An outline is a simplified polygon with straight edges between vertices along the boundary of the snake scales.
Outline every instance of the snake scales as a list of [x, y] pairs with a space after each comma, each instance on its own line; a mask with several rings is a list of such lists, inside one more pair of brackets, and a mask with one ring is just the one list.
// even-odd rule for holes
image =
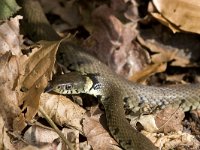
[[[58, 61], [70, 70], [77, 71], [81, 72], [85, 74], [94, 74], [99, 87], [96, 89], [101, 89], [94, 94], [95, 96], [100, 95], [101, 101], [105, 109], [108, 127], [111, 134], [114, 138], [124, 149], [143, 150], [155, 150], [157, 149], [152, 142], [148, 139], [142, 134], [130, 126], [129, 122], [125, 119], [124, 102], [126, 107], [134, 112], [140, 111], [141, 113], [146, 107], [151, 110], [156, 107], [161, 109], [167, 105], [178, 105], [185, 111], [196, 109], [200, 109], [200, 84], [182, 85], [173, 86], [167, 87], [161, 87], [145, 86], [132, 83], [120, 77], [114, 73], [105, 65], [99, 61], [95, 58], [86, 53], [80, 48], [72, 44], [66, 42], [62, 43], [58, 51]], [[55, 40], [59, 40], [60, 38], [50, 25], [47, 20], [38, 2], [29, 0], [21, 0], [17, 1], [20, 3], [23, 9], [24, 19], [26, 23], [28, 28], [28, 32], [33, 40], [37, 41], [40, 40], [47, 40], [51, 41]]]

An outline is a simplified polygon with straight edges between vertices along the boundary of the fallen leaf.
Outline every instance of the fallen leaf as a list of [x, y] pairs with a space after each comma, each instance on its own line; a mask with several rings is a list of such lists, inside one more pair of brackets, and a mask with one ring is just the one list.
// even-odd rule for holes
[[200, 31], [200, 20], [199, 22], [200, 14], [199, 16], [200, 2], [197, 0], [189, 0], [191, 1], [185, 0], [174, 0], [173, 3], [169, 0], [153, 0], [153, 3], [156, 8], [160, 13], [161, 15], [172, 23], [176, 26], [181, 30], [189, 32], [198, 33], [199, 35]]
[[0, 46], [0, 55], [4, 54], [9, 51], [13, 52], [12, 53], [12, 55], [18, 55], [18, 56], [22, 55], [21, 51], [21, 47], [22, 43], [23, 42], [22, 37], [19, 33], [19, 20], [22, 19], [22, 16], [19, 16], [19, 15], [14, 18], [10, 18], [10, 20], [3, 21], [5, 22], [0, 25], [0, 41], [1, 39]]
[[39, 44], [40, 47], [35, 47], [24, 62], [21, 62], [21, 66], [23, 71], [19, 77], [19, 81], [16, 88], [19, 96], [19, 104], [22, 105], [23, 103], [23, 110], [27, 109], [26, 113], [25, 114], [27, 121], [30, 121], [34, 116], [37, 112], [39, 105], [40, 96], [44, 89], [47, 85], [48, 81], [51, 80], [52, 72], [54, 65], [55, 61], [55, 57], [60, 41], [49, 42], [47, 41], [41, 41]]
[[158, 20], [158, 21], [171, 29], [173, 33], [180, 32], [181, 32], [179, 28], [174, 25], [164, 18], [161, 14], [157, 13], [154, 12], [154, 14], [152, 11], [151, 15]]
[[161, 146], [162, 144], [162, 149], [165, 150], [174, 149], [178, 149], [179, 147], [183, 149], [198, 150], [200, 146], [200, 143], [194, 136], [187, 133], [184, 133], [179, 131], [179, 132], [174, 133], [164, 136], [160, 138], [158, 144], [159, 142]]
[[[40, 101], [40, 105], [54, 122], [59, 125], [62, 126], [68, 126], [73, 127], [77, 129], [81, 132], [82, 132], [82, 127], [81, 122], [85, 113], [85, 110], [81, 107], [78, 105], [74, 103], [69, 99], [64, 96], [60, 95], [56, 95], [45, 93], [41, 95]], [[40, 113], [39, 115], [41, 116]]]
[[58, 134], [52, 129], [50, 128], [45, 128], [41, 126], [36, 125], [32, 125], [24, 134], [24, 137], [23, 137], [25, 141], [26, 141], [30, 144], [34, 146], [37, 146], [38, 147], [46, 145], [50, 143], [51, 145], [55, 139], [59, 138]]
[[[21, 115], [21, 110], [19, 107], [18, 98], [16, 93], [14, 89], [16, 85], [20, 70], [19, 65], [19, 59], [15, 56], [12, 55], [11, 52], [8, 52], [3, 55], [0, 56], [0, 83], [1, 81], [0, 88], [0, 111], [4, 119], [5, 123], [5, 127], [9, 130], [14, 130], [12, 129], [16, 126], [13, 126], [14, 120], [20, 117], [21, 119], [24, 118], [22, 114]], [[24, 124], [20, 127], [24, 127], [26, 125]]]
[[11, 142], [11, 140], [7, 133], [7, 130], [5, 126], [5, 123], [1, 114], [0, 115], [0, 130], [1, 128], [0, 133], [0, 148], [1, 150], [4, 149], [14, 150], [14, 148]]
[[[104, 150], [109, 149], [116, 150], [120, 150], [120, 148], [116, 145], [118, 145], [116, 141], [112, 138], [108, 132], [102, 125], [100, 120], [102, 120], [102, 115], [98, 113], [89, 117], [85, 117], [85, 119], [83, 121], [83, 129], [84, 133], [87, 138], [88, 142], [92, 147], [95, 150]], [[105, 120], [104, 121], [105, 123]]]
[[156, 73], [164, 72], [166, 70], [167, 66], [167, 64], [165, 63], [161, 63], [163, 64], [155, 64], [149, 65], [142, 70], [138, 72], [137, 72], [132, 76], [128, 79], [130, 80], [138, 83], [140, 82], [140, 83], [144, 81], [150, 76]]
[[[64, 22], [65, 20], [65, 26], [64, 30], [74, 29], [75, 28], [79, 25], [80, 25], [82, 17], [81, 19], [81, 17], [79, 8], [76, 1], [72, 0], [73, 1], [55, 1], [41, 0], [41, 3], [44, 9], [45, 13], [49, 13], [50, 12], [54, 14], [59, 16]], [[61, 31], [63, 31], [62, 29]]]
[[196, 35], [179, 33], [175, 34], [173, 34], [170, 32], [166, 30], [161, 26], [159, 26], [154, 29], [148, 28], [150, 29], [141, 29], [137, 37], [138, 41], [145, 47], [149, 49], [149, 50], [154, 53], [151, 55], [153, 64], [154, 63], [162, 63], [171, 62], [170, 65], [175, 66], [180, 66], [182, 67], [191, 66], [194, 64], [190, 61], [193, 60], [198, 60], [200, 57], [199, 53], [197, 52], [200, 47], [199, 42], [199, 41]]
[[136, 72], [142, 70], [143, 67], [147, 65], [148, 61], [148, 54], [138, 43], [134, 41], [136, 37], [137, 33], [136, 28], [137, 24], [131, 22], [124, 24], [116, 17], [110, 8], [106, 5], [101, 5], [93, 11], [92, 16], [93, 21], [95, 26], [91, 35], [84, 43], [83, 46], [88, 50], [86, 51], [95, 56], [100, 60], [106, 64], [117, 73], [126, 77], [130, 77], [132, 75]]
[[158, 127], [156, 126], [155, 117], [152, 115], [143, 115], [145, 116], [140, 116], [139, 120], [136, 121], [142, 124], [140, 125], [144, 126], [143, 127], [145, 131], [152, 132], [158, 131]]
[[160, 131], [165, 133], [178, 131], [182, 131], [183, 129], [183, 128], [182, 124], [181, 124], [184, 117], [184, 113], [181, 109], [169, 107], [167, 107], [156, 115], [156, 124]]

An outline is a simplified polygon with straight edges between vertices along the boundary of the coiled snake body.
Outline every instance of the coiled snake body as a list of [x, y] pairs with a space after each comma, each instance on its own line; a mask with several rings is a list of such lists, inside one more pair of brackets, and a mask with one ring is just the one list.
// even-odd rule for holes
[[[152, 142], [139, 132], [130, 126], [125, 117], [124, 106], [124, 102], [126, 107], [134, 112], [145, 110], [146, 106], [150, 110], [156, 107], [161, 109], [167, 105], [179, 105], [182, 109], [186, 111], [200, 108], [200, 84], [185, 85], [181, 85], [166, 87], [158, 87], [138, 85], [128, 81], [120, 77], [114, 73], [105, 65], [95, 58], [84, 52], [81, 48], [69, 43], [62, 43], [58, 52], [58, 61], [70, 70], [80, 72], [85, 75], [76, 74], [72, 75], [78, 79], [79, 91], [82, 87], [82, 92], [87, 92], [92, 95], [100, 97], [102, 103], [105, 109], [108, 127], [111, 134], [114, 138], [124, 149], [143, 150], [155, 150], [157, 149]], [[60, 39], [56, 32], [52, 29], [44, 15], [40, 6], [36, 1], [23, 0], [22, 5], [26, 22], [31, 24], [28, 25], [35, 40], [56, 40]], [[65, 75], [56, 80], [53, 87], [57, 87], [59, 84], [59, 90], [57, 92], [61, 93], [71, 88], [71, 84], [69, 87]]]

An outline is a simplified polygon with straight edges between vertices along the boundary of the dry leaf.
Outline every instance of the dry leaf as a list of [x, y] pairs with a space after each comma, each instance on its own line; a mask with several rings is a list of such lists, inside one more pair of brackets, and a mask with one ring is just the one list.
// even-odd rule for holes
[[52, 42], [45, 41], [41, 41], [39, 46], [41, 47], [39, 48], [37, 47], [33, 49], [31, 54], [27, 57], [26, 61], [22, 62], [21, 63], [21, 67], [23, 68], [23, 72], [22, 72], [20, 77], [19, 78], [19, 82], [16, 89], [19, 95], [19, 103], [24, 105], [23, 106], [23, 110], [27, 109], [26, 115], [26, 119], [29, 121], [32, 119], [37, 112], [38, 109], [40, 96], [44, 89], [47, 85], [48, 81], [51, 80], [51, 76], [53, 68], [55, 61], [55, 57], [60, 41]]
[[93, 21], [95, 26], [91, 35], [85, 42], [84, 45], [90, 54], [97, 56], [99, 60], [100, 60], [106, 64], [116, 72], [126, 77], [132, 76], [135, 72], [139, 71], [147, 64], [148, 60], [148, 54], [142, 48], [138, 43], [134, 42], [134, 40], [137, 34], [136, 23], [131, 23], [123, 24], [118, 18], [114, 16], [114, 14], [110, 8], [106, 5], [101, 5], [93, 11], [92, 16]]
[[64, 23], [59, 25], [59, 26], [55, 25], [53, 26], [57, 26], [56, 28], [57, 32], [59, 29], [59, 32], [64, 31], [75, 28], [81, 23], [81, 19], [82, 19], [80, 15], [79, 8], [76, 1], [72, 0], [73, 1], [57, 1], [41, 0], [41, 3], [44, 9], [44, 12], [47, 13], [51, 12], [52, 13], [55, 15], [58, 15], [64, 22], [65, 20], [65, 25]]
[[[88, 142], [92, 147], [95, 150], [106, 150], [108, 149], [119, 150], [121, 149], [117, 146], [115, 145], [118, 145], [115, 140], [111, 137], [107, 130], [102, 126], [100, 119], [102, 115], [100, 114], [96, 114], [96, 115], [89, 117], [85, 117], [85, 119], [83, 121], [83, 129], [84, 133], [87, 138]], [[105, 120], [104, 121], [105, 123]]]
[[159, 142], [162, 147], [162, 150], [177, 149], [182, 146], [183, 148], [181, 149], [197, 150], [199, 149], [200, 145], [200, 143], [194, 136], [187, 133], [177, 132], [178, 133], [173, 133], [162, 137], [160, 138], [158, 144]]
[[143, 115], [145, 116], [140, 116], [139, 120], [136, 122], [140, 122], [144, 129], [145, 130], [149, 132], [154, 132], [158, 130], [158, 127], [156, 126], [155, 117], [152, 115]]
[[142, 82], [150, 76], [156, 73], [164, 72], [166, 70], [167, 64], [165, 63], [161, 64], [155, 64], [149, 65], [142, 70], [143, 71], [136, 72], [133, 76], [129, 78], [129, 80], [139, 83], [140, 81], [140, 83]]
[[60, 137], [58, 135], [53, 129], [47, 128], [45, 128], [41, 126], [36, 125], [32, 125], [25, 133], [24, 136], [24, 140], [28, 142], [29, 144], [40, 147], [41, 146], [43, 146], [49, 143], [53, 143], [54, 140]]
[[9, 19], [11, 20], [7, 20], [2, 24], [0, 26], [0, 55], [4, 54], [9, 51], [13, 52], [12, 53], [12, 55], [18, 55], [18, 56], [22, 55], [21, 51], [21, 47], [22, 41], [23, 43], [22, 37], [19, 33], [19, 20], [22, 19], [22, 16], [19, 16], [19, 15], [14, 18]]
[[[0, 83], [1, 81], [0, 88], [0, 111], [4, 119], [6, 128], [8, 128], [8, 130], [13, 130], [13, 128], [16, 128], [13, 124], [18, 117], [22, 119], [23, 121], [19, 121], [20, 124], [22, 128], [26, 125], [23, 123], [22, 122], [24, 121], [24, 118], [19, 107], [18, 98], [14, 89], [16, 85], [20, 70], [19, 64], [19, 60], [16, 56], [12, 56], [11, 52], [8, 52], [3, 55], [0, 56]], [[22, 57], [21, 60], [23, 59]]]
[[199, 42], [199, 41], [195, 35], [185, 34], [177, 34], [175, 35], [165, 30], [160, 25], [160, 29], [158, 26], [155, 30], [151, 29], [140, 30], [140, 32], [137, 37], [142, 46], [149, 48], [153, 53], [152, 58], [152, 62], [160, 64], [161, 63], [171, 62], [171, 64], [169, 65], [175, 66], [179, 66], [183, 67], [192, 65], [190, 59], [195, 60], [197, 60], [200, 56], [198, 52], [197, 52], [200, 47]]
[[3, 119], [1, 113], [0, 116], [0, 148], [1, 150], [5, 149], [14, 150], [14, 148], [11, 142], [11, 140], [9, 136], [7, 134], [7, 129], [5, 127], [5, 123]]
[[200, 1], [196, 0], [189, 0], [191, 1], [185, 0], [174, 0], [173, 2], [170, 0], [153, 0], [153, 4], [154, 4], [156, 8], [161, 14], [163, 16], [172, 23], [177, 26], [180, 30], [192, 32], [200, 34], [200, 17], [199, 13], [200, 5]]
[[182, 131], [183, 129], [183, 128], [182, 124], [181, 124], [184, 117], [184, 113], [181, 109], [169, 107], [167, 107], [156, 115], [156, 124], [160, 131], [163, 131], [165, 133], [177, 131]]
[[[21, 70], [20, 62], [25, 60], [23, 59], [26, 59], [22, 56], [21, 49], [21, 45], [22, 41], [19, 34], [19, 19], [21, 19], [21, 16], [15, 16], [17, 17], [13, 18], [9, 21], [7, 21], [0, 26], [0, 39], [1, 37], [0, 44], [0, 93], [0, 111], [4, 119], [5, 123], [5, 127], [9, 130], [16, 130], [18, 131], [25, 127], [25, 119], [19, 107], [18, 95], [16, 93], [15, 88], [18, 82], [18, 80]], [[21, 128], [20, 129], [16, 129], [17, 127]], [[18, 123], [20, 126], [16, 126]]]
[[56, 95], [45, 93], [41, 95], [40, 104], [40, 105], [51, 118], [55, 123], [61, 126], [70, 126], [75, 128], [82, 132], [82, 128], [81, 121], [85, 112], [85, 110], [81, 107], [70, 100], [64, 96], [60, 95]]
[[151, 13], [151, 15], [155, 18], [161, 23], [170, 28], [173, 32], [173, 33], [180, 32], [180, 29], [174, 25], [164, 18], [161, 14], [157, 13]]
[[[78, 150], [79, 148], [79, 141], [80, 143], [79, 138], [79, 131], [72, 129], [64, 128], [63, 127], [62, 132], [65, 136], [66, 138], [70, 143], [70, 144], [73, 148], [74, 149]], [[63, 145], [64, 148], [67, 146]], [[64, 145], [64, 142], [63, 143]]]

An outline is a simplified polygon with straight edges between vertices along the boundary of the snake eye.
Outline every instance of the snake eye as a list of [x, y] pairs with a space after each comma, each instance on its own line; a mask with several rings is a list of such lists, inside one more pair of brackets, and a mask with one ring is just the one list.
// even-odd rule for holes
[[72, 88], [72, 84], [66, 84], [65, 87], [66, 90], [68, 90]]

